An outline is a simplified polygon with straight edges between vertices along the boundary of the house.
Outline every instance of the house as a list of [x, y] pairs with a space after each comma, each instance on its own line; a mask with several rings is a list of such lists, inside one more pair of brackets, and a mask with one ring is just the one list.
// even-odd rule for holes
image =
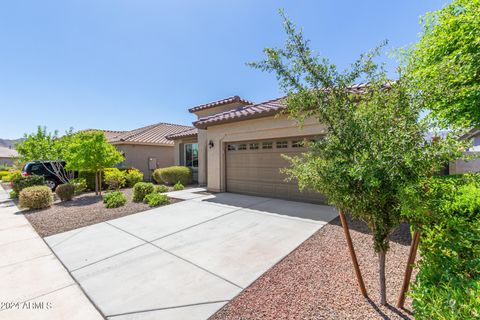
[[289, 163], [282, 155], [297, 155], [305, 151], [302, 142], [306, 139], [316, 139], [324, 134], [325, 127], [312, 119], [307, 120], [302, 129], [298, 129], [297, 123], [278, 113], [285, 108], [283, 97], [259, 103], [254, 103], [236, 96], [196, 106], [188, 110], [197, 116], [197, 120], [193, 123], [195, 127], [168, 136], [167, 138], [175, 141], [175, 164], [190, 166], [198, 178], [199, 184], [206, 185], [208, 190], [214, 192], [231, 192], [262, 196], [275, 197], [291, 200], [323, 203], [325, 198], [318, 193], [306, 191], [300, 192], [296, 180], [286, 181], [286, 175], [281, 172], [282, 168], [287, 167]]
[[14, 149], [6, 147], [0, 147], [0, 165], [11, 166], [15, 161], [15, 160], [19, 158], [19, 156], [18, 152]]
[[[175, 146], [173, 141], [166, 139], [166, 136], [180, 132], [189, 129], [193, 129], [193, 127], [166, 123], [159, 123], [128, 131], [98, 130], [103, 131], [109, 143], [115, 146], [123, 155], [125, 159], [122, 163], [117, 166], [122, 167], [131, 167], [136, 168], [143, 172], [146, 180], [151, 180], [153, 171], [157, 168], [167, 167], [175, 164], [174, 155]], [[85, 131], [91, 131], [95, 129], [89, 129]]]
[[464, 152], [464, 155], [470, 159], [459, 159], [451, 162], [449, 166], [449, 174], [460, 174], [470, 172], [480, 172], [480, 128], [474, 128], [461, 137], [462, 140], [471, 140], [472, 146], [468, 150]]

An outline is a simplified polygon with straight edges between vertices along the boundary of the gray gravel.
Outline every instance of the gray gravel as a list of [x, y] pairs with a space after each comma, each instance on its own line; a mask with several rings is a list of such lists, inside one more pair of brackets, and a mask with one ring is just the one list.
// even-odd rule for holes
[[[378, 262], [372, 246], [372, 240], [365, 225], [358, 221], [350, 221], [351, 234], [366, 286], [371, 300], [364, 299], [359, 292], [354, 271], [351, 262], [342, 228], [338, 218], [320, 230], [246, 289], [211, 318], [216, 320], [231, 319], [239, 320], [254, 319], [323, 319], [414, 319], [408, 310], [397, 310], [394, 306], [400, 289], [411, 240], [408, 225], [404, 224], [391, 236], [391, 247], [387, 256], [387, 297], [392, 306], [385, 307], [379, 306], [378, 281]], [[411, 301], [407, 299], [406, 308], [409, 309]]]
[[[128, 202], [123, 207], [109, 209], [105, 208], [102, 197], [90, 192], [77, 196], [71, 201], [61, 202], [57, 201], [49, 208], [38, 210], [23, 210], [22, 212], [40, 236], [44, 237], [101, 222], [140, 212], [151, 209], [147, 204], [141, 203], [136, 203], [132, 201], [132, 188], [120, 190], [127, 196]], [[181, 200], [174, 199], [170, 199], [170, 204]]]

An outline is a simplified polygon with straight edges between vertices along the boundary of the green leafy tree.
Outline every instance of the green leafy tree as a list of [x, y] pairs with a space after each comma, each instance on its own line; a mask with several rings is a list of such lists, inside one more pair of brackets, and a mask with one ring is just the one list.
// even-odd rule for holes
[[123, 161], [124, 159], [121, 153], [117, 151], [115, 147], [108, 143], [103, 132], [89, 131], [91, 132], [80, 132], [71, 137], [68, 152], [66, 152], [65, 158], [68, 170], [81, 170], [95, 172], [95, 188], [96, 194], [101, 194], [101, 172], [106, 168], [111, 167]]
[[[307, 188], [324, 194], [330, 203], [339, 209], [367, 223], [373, 235], [374, 250], [378, 253], [379, 264], [381, 303], [386, 305], [385, 259], [389, 244], [389, 235], [401, 220], [399, 191], [407, 185], [416, 183], [423, 178], [430, 175], [448, 159], [452, 145], [456, 143], [454, 139], [428, 141], [424, 138], [428, 130], [426, 124], [419, 122], [420, 109], [413, 104], [404, 80], [388, 81], [385, 71], [374, 60], [380, 49], [364, 54], [346, 70], [342, 72], [327, 59], [314, 54], [302, 34], [282, 13], [287, 39], [284, 48], [265, 48], [266, 59], [249, 65], [262, 70], [275, 73], [283, 90], [288, 94], [284, 101], [287, 107], [285, 112], [301, 126], [307, 118], [314, 118], [326, 128], [325, 134], [316, 142], [306, 142], [310, 150], [299, 157], [288, 157], [292, 166], [283, 170], [293, 179], [297, 179], [301, 189]], [[354, 85], [365, 80], [367, 85]]]
[[480, 0], [455, 0], [442, 9], [425, 15], [422, 20], [423, 30], [419, 42], [407, 51], [406, 57], [407, 75], [411, 82], [412, 88], [421, 99], [425, 108], [431, 110], [432, 119], [444, 126], [480, 126]]

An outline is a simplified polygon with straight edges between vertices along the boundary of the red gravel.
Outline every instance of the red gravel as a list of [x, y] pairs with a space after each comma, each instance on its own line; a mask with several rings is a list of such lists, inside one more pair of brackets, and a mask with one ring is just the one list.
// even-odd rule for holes
[[[364, 223], [349, 220], [352, 238], [369, 296], [371, 300], [364, 299], [359, 291], [347, 247], [346, 241], [338, 218], [321, 229], [241, 293], [211, 318], [215, 320], [226, 319], [244, 320], [251, 319], [407, 319], [414, 319], [407, 310], [399, 310], [392, 306], [385, 307], [379, 306], [378, 281], [378, 262], [372, 246], [372, 239]], [[387, 297], [390, 304], [395, 305], [401, 285], [411, 239], [407, 225], [404, 224], [392, 235], [390, 249], [387, 255]], [[410, 302], [407, 298], [406, 308], [410, 308]]]
[[[127, 196], [128, 201], [123, 207], [109, 209], [104, 206], [102, 196], [97, 196], [91, 192], [82, 194], [77, 196], [71, 201], [61, 202], [57, 201], [49, 208], [38, 210], [23, 210], [22, 212], [40, 236], [44, 237], [101, 222], [140, 212], [151, 209], [147, 204], [141, 203], [136, 203], [132, 201], [132, 188], [120, 190]], [[181, 201], [176, 199], [171, 198], [170, 203]]]

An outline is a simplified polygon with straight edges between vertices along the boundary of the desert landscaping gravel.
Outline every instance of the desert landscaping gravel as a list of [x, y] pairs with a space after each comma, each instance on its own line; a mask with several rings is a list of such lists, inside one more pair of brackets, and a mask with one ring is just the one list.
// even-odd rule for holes
[[[151, 209], [147, 204], [132, 202], [132, 188], [120, 190], [127, 196], [128, 202], [122, 207], [110, 209], [105, 208], [102, 197], [90, 192], [76, 196], [72, 201], [61, 202], [57, 201], [50, 208], [39, 210], [23, 210], [22, 212], [40, 236], [44, 237], [113, 219], [132, 214]], [[181, 200], [170, 199], [170, 204]]]
[[395, 306], [402, 282], [411, 239], [408, 225], [402, 224], [391, 237], [390, 249], [387, 255], [386, 273], [387, 277], [387, 298], [391, 306], [384, 307], [379, 305], [378, 282], [378, 262], [372, 246], [372, 240], [367, 228], [362, 222], [349, 220], [352, 238], [370, 300], [363, 298], [358, 288], [355, 275], [340, 222], [337, 218], [317, 232], [240, 294], [211, 318], [215, 320], [286, 319], [414, 319], [409, 310], [411, 301], [407, 299], [406, 310], [397, 310]]

